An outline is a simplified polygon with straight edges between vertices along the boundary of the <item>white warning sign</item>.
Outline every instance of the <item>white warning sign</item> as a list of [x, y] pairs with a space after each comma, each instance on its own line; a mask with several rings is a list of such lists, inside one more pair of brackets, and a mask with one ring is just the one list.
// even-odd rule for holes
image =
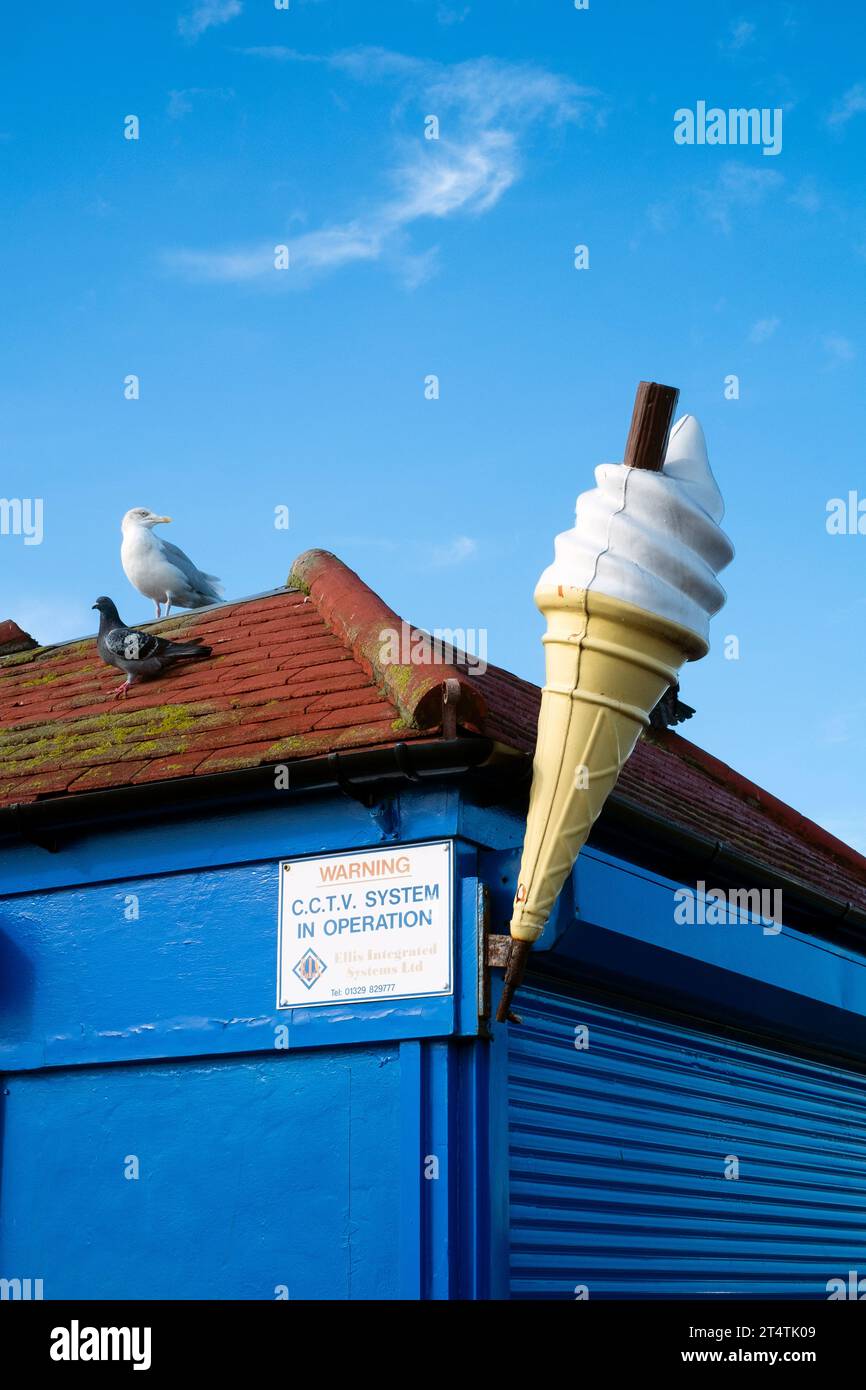
[[453, 990], [452, 905], [453, 847], [450, 840], [336, 854], [280, 862], [277, 1008], [295, 1008], [452, 994]]

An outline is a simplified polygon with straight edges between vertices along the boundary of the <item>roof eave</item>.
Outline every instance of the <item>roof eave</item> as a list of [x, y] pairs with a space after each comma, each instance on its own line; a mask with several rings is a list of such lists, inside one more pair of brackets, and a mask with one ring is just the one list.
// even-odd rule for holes
[[[522, 801], [528, 790], [531, 758], [483, 736], [464, 735], [453, 738], [422, 739], [380, 747], [333, 752], [290, 763], [289, 788], [277, 789], [275, 771], [285, 763], [267, 764], [226, 772], [111, 788], [0, 808], [0, 840], [28, 840], [49, 852], [60, 852], [68, 832], [94, 829], [126, 819], [179, 817], [234, 808], [285, 804], [286, 797], [338, 790], [370, 806], [389, 790], [447, 779], [481, 776], [498, 799]], [[672, 822], [613, 790], [588, 842], [680, 882], [687, 868], [702, 874], [712, 868], [719, 881], [782, 890], [786, 906], [786, 920], [836, 938], [845, 937], [862, 949], [862, 933], [866, 927], [866, 913], [847, 900], [830, 896], [745, 854], [725, 842]]]
[[[179, 816], [254, 803], [279, 805], [288, 796], [337, 789], [369, 804], [388, 785], [403, 785], [462, 775], [485, 764], [495, 749], [492, 739], [473, 735], [395, 743], [387, 746], [331, 752], [292, 762], [279, 761], [231, 771], [120, 786], [73, 794], [66, 794], [0, 808], [0, 839], [25, 839], [52, 853], [62, 849], [64, 835], [72, 829], [94, 828], [126, 818]], [[289, 787], [281, 788], [276, 772], [289, 767]]]

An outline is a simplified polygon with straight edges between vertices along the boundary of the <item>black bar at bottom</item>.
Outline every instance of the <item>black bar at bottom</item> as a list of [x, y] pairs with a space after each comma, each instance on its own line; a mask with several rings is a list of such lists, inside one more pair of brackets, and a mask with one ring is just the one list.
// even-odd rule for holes
[[[513, 1381], [518, 1356], [544, 1377], [552, 1354], [562, 1356], [566, 1365], [666, 1375], [672, 1368], [698, 1372], [707, 1365], [782, 1368], [795, 1364], [816, 1370], [822, 1377], [855, 1364], [866, 1328], [862, 1315], [839, 1302], [866, 1301], [858, 1289], [837, 1301], [734, 1302], [720, 1299], [695, 1302], [539, 1302], [515, 1306], [503, 1303], [440, 1303], [410, 1304], [327, 1302], [0, 1302], [0, 1340], [5, 1364], [50, 1375], [98, 1377], [102, 1370], [141, 1377], [213, 1372], [222, 1384], [230, 1374], [297, 1373], [321, 1357], [330, 1377], [346, 1365], [378, 1376], [390, 1362], [390, 1375], [400, 1380], [424, 1372], [451, 1376], [456, 1366], [428, 1353], [409, 1333], [428, 1337], [434, 1326], [453, 1325], [458, 1333], [484, 1331], [486, 1377], [496, 1376], [495, 1363], [502, 1355], [504, 1376]], [[419, 1366], [412, 1365], [414, 1346], [420, 1349]]]

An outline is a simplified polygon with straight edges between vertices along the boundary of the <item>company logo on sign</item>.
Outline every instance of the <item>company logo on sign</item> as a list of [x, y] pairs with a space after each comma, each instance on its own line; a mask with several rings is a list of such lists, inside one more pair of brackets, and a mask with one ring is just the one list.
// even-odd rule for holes
[[306, 951], [293, 968], [293, 972], [309, 990], [321, 976], [327, 968], [312, 949]]

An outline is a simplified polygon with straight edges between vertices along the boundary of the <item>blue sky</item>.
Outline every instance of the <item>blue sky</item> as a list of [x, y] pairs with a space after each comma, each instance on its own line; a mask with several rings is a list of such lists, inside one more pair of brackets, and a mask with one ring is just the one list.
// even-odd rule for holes
[[[866, 615], [866, 535], [827, 535], [827, 501], [865, 487], [864, 351], [866, 68], [858, 6], [607, 3], [576, 11], [571, 0], [292, 1], [287, 12], [264, 0], [16, 8], [4, 16], [0, 93], [0, 417], [3, 496], [44, 498], [44, 543], [0, 536], [0, 609], [47, 642], [92, 632], [92, 598], [107, 591], [130, 622], [149, 618], [151, 605], [128, 586], [119, 564], [119, 516], [142, 504], [176, 518], [166, 533], [239, 597], [283, 583], [294, 555], [314, 544], [335, 550], [403, 615], [428, 628], [486, 628], [489, 659], [538, 681], [543, 665], [532, 589], [596, 464], [621, 457], [637, 380], [669, 381], [703, 423], [737, 552], [709, 658], [685, 670], [682, 695], [699, 711], [684, 733], [827, 827], [866, 850], [866, 659], [859, 631]], [[674, 111], [695, 105], [782, 108], [783, 150], [675, 144]], [[276, 244], [290, 246], [290, 270], [273, 269]], [[590, 269], [574, 270], [574, 245], [590, 247]], [[140, 400], [123, 399], [127, 374], [140, 376]], [[740, 660], [723, 659], [725, 635], [739, 637]], [[124, 139], [124, 117], [138, 115], [140, 139]], [[438, 116], [440, 140], [424, 140], [424, 118]], [[273, 528], [278, 505], [290, 507], [290, 530]], [[740, 377], [740, 399], [724, 399], [727, 375]], [[427, 375], [440, 377], [439, 400], [424, 399]]]

